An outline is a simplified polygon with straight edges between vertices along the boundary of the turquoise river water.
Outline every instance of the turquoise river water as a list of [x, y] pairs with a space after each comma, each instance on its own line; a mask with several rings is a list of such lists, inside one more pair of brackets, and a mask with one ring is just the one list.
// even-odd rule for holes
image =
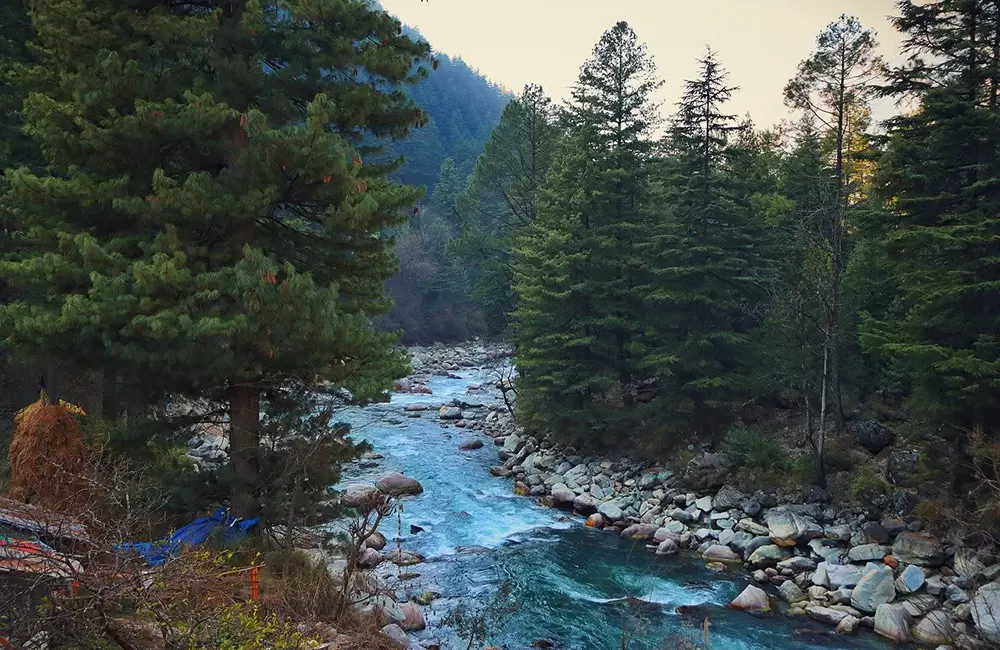
[[[418, 573], [400, 582], [400, 589], [414, 594], [431, 591], [441, 595], [427, 610], [428, 630], [410, 634], [416, 642], [439, 642], [442, 648], [465, 650], [466, 644], [442, 622], [457, 604], [471, 609], [500, 601], [495, 596], [503, 589], [511, 606], [489, 624], [488, 645], [513, 650], [544, 639], [556, 650], [671, 650], [682, 647], [685, 639], [704, 646], [702, 624], [707, 618], [710, 650], [810, 650], [823, 648], [866, 649], [887, 647], [867, 631], [854, 638], [837, 637], [828, 627], [803, 619], [777, 615], [759, 618], [726, 608], [726, 604], [748, 584], [741, 572], [718, 574], [710, 571], [693, 555], [657, 558], [640, 542], [625, 542], [615, 535], [584, 528], [582, 520], [513, 495], [511, 481], [491, 476], [488, 467], [497, 464], [497, 451], [491, 443], [471, 452], [458, 452], [458, 445], [482, 433], [441, 426], [435, 408], [456, 398], [475, 402], [478, 395], [467, 390], [469, 384], [488, 381], [477, 369], [460, 372], [461, 379], [433, 378], [430, 382], [434, 395], [394, 395], [390, 403], [352, 411], [344, 418], [353, 424], [352, 438], [367, 440], [383, 458], [376, 464], [360, 464], [347, 470], [342, 483], [370, 482], [386, 471], [400, 471], [421, 481], [425, 493], [405, 499], [399, 518], [382, 525], [389, 542], [427, 557], [424, 563], [400, 569], [384, 564], [383, 571]], [[433, 408], [418, 419], [405, 417], [403, 406], [420, 402]], [[628, 597], [646, 602], [628, 605]]]

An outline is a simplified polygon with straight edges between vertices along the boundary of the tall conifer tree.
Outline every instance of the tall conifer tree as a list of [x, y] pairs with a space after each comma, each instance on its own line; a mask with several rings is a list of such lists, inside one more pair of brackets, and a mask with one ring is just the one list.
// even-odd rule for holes
[[[631, 28], [622, 21], [604, 33], [582, 70], [562, 119], [573, 143], [561, 150], [549, 191], [523, 250], [524, 262], [519, 270], [519, 352], [526, 388], [544, 398], [534, 402], [533, 415], [551, 424], [554, 414], [565, 413], [568, 403], [583, 406], [575, 431], [595, 429], [610, 443], [626, 424], [621, 411], [628, 413], [636, 402], [645, 347], [643, 282], [644, 262], [636, 252], [648, 232], [648, 173], [654, 145], [650, 137], [657, 115], [650, 95], [660, 86], [651, 58]], [[567, 353], [556, 353], [553, 344], [568, 347]], [[564, 251], [545, 251], [558, 244]]]
[[228, 402], [234, 512], [247, 517], [259, 510], [258, 462], [261, 400], [291, 382], [314, 386], [317, 378], [350, 390], [358, 400], [380, 398], [391, 377], [404, 369], [400, 358], [388, 350], [392, 338], [369, 329], [369, 316], [387, 307], [381, 284], [395, 267], [384, 231], [403, 222], [419, 194], [385, 179], [395, 164], [370, 164], [364, 142], [402, 136], [425, 119], [397, 85], [412, 80], [429, 47], [403, 36], [398, 21], [364, 2], [328, 0], [232, 0], [127, 6], [113, 0], [44, 0], [30, 5], [40, 55], [36, 65], [24, 66], [18, 79], [31, 90], [25, 109], [28, 131], [41, 145], [50, 172], [12, 171], [2, 206], [32, 236], [24, 252], [6, 257], [0, 270], [24, 289], [44, 288], [46, 298], [5, 306], [0, 314], [7, 342], [90, 365], [130, 367], [164, 390], [217, 397]]
[[724, 109], [735, 88], [727, 85], [727, 74], [711, 50], [700, 61], [699, 77], [688, 81], [667, 141], [668, 154], [666, 188], [671, 213], [667, 216], [663, 232], [657, 239], [658, 260], [655, 271], [660, 341], [654, 356], [666, 380], [665, 400], [672, 410], [692, 411], [694, 426], [704, 429], [717, 420], [713, 414], [726, 413], [727, 402], [742, 383], [744, 357], [750, 326], [744, 303], [756, 292], [755, 270], [758, 256], [751, 208], [736, 184], [731, 164], [733, 134], [744, 128]]
[[892, 222], [885, 229], [892, 270], [903, 294], [895, 310], [883, 321], [869, 321], [863, 331], [864, 343], [895, 361], [912, 379], [915, 405], [927, 414], [946, 420], [957, 448], [956, 485], [973, 474], [962, 462], [968, 432], [978, 429], [996, 436], [1000, 399], [1000, 250], [1000, 54], [1000, 8], [995, 1], [971, 0], [963, 2], [900, 2], [895, 25], [903, 34], [907, 63], [891, 72], [887, 93], [919, 98], [919, 108], [890, 121], [890, 143], [879, 174]]

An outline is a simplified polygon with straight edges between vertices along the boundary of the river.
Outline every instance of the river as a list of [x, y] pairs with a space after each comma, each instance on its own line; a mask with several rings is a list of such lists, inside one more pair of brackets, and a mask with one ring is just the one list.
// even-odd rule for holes
[[[694, 640], [702, 647], [702, 622], [707, 618], [711, 650], [767, 650], [837, 648], [886, 648], [868, 631], [854, 638], [833, 636], [832, 629], [801, 618], [789, 618], [779, 615], [760, 618], [726, 608], [726, 604], [748, 584], [740, 571], [721, 575], [710, 571], [694, 556], [655, 557], [643, 544], [583, 527], [582, 520], [513, 495], [511, 481], [492, 476], [488, 469], [497, 463], [497, 451], [491, 443], [476, 451], [458, 451], [458, 445], [483, 433], [441, 426], [435, 408], [456, 398], [472, 401], [487, 398], [467, 391], [469, 384], [490, 381], [477, 369], [458, 372], [459, 379], [435, 377], [428, 382], [434, 395], [394, 395], [391, 402], [349, 412], [344, 418], [353, 425], [352, 438], [367, 440], [382, 457], [377, 463], [357, 464], [346, 470], [342, 484], [373, 481], [386, 471], [399, 471], [422, 482], [424, 494], [406, 499], [398, 519], [382, 525], [391, 545], [398, 534], [403, 548], [426, 556], [425, 563], [399, 569], [385, 564], [382, 571], [417, 573], [401, 582], [401, 590], [413, 594], [431, 591], [441, 595], [425, 612], [429, 630], [410, 634], [418, 642], [439, 641], [443, 649], [466, 649], [454, 630], [442, 626], [444, 616], [458, 604], [473, 607], [499, 601], [496, 596], [502, 589], [510, 606], [489, 625], [488, 645], [514, 650], [537, 640], [549, 640], [557, 650], [672, 650], [683, 646], [679, 639]], [[402, 407], [419, 402], [433, 408], [417, 418], [408, 418]], [[620, 600], [631, 597], [654, 603], [653, 607], [630, 607]]]

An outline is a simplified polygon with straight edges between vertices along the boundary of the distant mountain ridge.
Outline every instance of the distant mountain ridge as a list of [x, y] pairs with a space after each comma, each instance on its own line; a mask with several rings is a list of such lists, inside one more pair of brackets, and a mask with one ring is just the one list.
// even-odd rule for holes
[[[436, 70], [429, 70], [428, 78], [408, 91], [411, 96], [429, 116], [429, 123], [423, 128], [415, 129], [407, 139], [392, 143], [386, 148], [391, 152], [405, 157], [405, 165], [395, 176], [406, 184], [427, 186], [426, 200], [432, 193], [442, 164], [448, 157], [452, 159], [461, 178], [471, 172], [491, 133], [497, 124], [504, 109], [515, 96], [469, 66], [459, 58], [435, 51], [438, 66]], [[414, 38], [423, 38], [418, 30], [404, 25], [404, 33]]]

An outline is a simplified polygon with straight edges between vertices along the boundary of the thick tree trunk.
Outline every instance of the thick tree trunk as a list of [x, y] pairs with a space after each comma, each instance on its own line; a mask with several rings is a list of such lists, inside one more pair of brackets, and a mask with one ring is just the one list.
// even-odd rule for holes
[[61, 397], [60, 376], [58, 365], [55, 361], [50, 359], [46, 362], [40, 382], [40, 387], [44, 396], [43, 400], [51, 404], [58, 404]]
[[105, 421], [116, 421], [120, 418], [122, 409], [121, 404], [117, 369], [105, 368], [102, 372], [102, 419]]
[[228, 389], [230, 418], [230, 460], [234, 473], [234, 482], [231, 493], [232, 497], [231, 510], [234, 517], [249, 518], [257, 517], [260, 513], [260, 505], [257, 497], [259, 473], [260, 416], [259, 412], [260, 392], [256, 386], [243, 382], [234, 381]]

